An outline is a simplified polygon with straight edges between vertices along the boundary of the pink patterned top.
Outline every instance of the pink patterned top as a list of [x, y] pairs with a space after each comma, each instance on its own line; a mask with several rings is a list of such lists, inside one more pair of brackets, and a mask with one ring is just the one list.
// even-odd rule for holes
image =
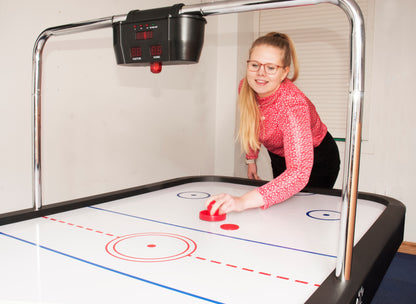
[[[315, 107], [311, 102], [290, 80], [286, 79], [281, 84], [277, 91], [273, 94], [264, 98], [257, 98], [257, 102], [260, 110], [261, 119], [259, 139], [266, 149], [273, 153], [285, 158], [287, 168], [281, 175], [256, 190], [262, 195], [265, 203], [262, 208], [265, 209], [274, 204], [282, 202], [294, 195], [304, 188], [307, 184], [312, 170], [314, 153], [313, 148], [318, 147], [326, 135], [327, 128], [320, 119]], [[246, 155], [246, 159], [257, 159], [259, 151], [254, 151]]]

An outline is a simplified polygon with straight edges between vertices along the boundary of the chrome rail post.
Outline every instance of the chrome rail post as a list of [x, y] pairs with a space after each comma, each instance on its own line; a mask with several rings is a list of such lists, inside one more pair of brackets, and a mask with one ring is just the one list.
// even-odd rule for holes
[[343, 183], [342, 187], [341, 220], [339, 236], [339, 244], [336, 268], [336, 277], [344, 280], [350, 280], [354, 240], [359, 173], [361, 147], [362, 125], [362, 111], [364, 98], [365, 54], [365, 32], [364, 19], [361, 11], [355, 0], [339, 0], [339, 5], [346, 13], [350, 20], [351, 32], [351, 57], [349, 99], [346, 142], [345, 146]]
[[43, 31], [38, 37], [34, 46], [32, 58], [32, 98], [33, 102], [32, 141], [32, 196], [34, 209], [37, 211], [42, 207], [42, 177], [41, 140], [41, 91], [42, 69], [42, 56], [43, 50], [48, 39], [52, 36], [56, 36], [69, 34], [110, 27], [114, 22], [121, 21], [127, 17], [124, 15], [119, 15], [78, 23], [70, 24], [49, 28]]

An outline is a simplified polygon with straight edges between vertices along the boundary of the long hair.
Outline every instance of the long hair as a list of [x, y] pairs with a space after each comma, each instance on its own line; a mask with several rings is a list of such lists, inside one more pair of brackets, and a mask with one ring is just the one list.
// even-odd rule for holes
[[[238, 137], [241, 144], [242, 150], [248, 153], [259, 150], [261, 146], [259, 139], [260, 123], [260, 114], [256, 99], [256, 94], [249, 85], [246, 77], [244, 77], [240, 91], [238, 101], [240, 117], [240, 121], [238, 133]], [[291, 63], [293, 63], [293, 76], [289, 79], [294, 82], [298, 78], [299, 72], [299, 65], [297, 56], [293, 42], [289, 36], [282, 33], [272, 32], [256, 39], [253, 43], [249, 51], [249, 57], [250, 57], [254, 48], [260, 45], [268, 45], [276, 47], [283, 50], [284, 56], [283, 61], [284, 67], [290, 67]]]

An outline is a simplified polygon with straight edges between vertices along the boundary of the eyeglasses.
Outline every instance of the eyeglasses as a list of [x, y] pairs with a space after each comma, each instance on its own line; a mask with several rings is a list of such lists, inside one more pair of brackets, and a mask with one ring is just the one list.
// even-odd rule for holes
[[281, 68], [284, 66], [280, 66], [272, 63], [266, 63], [262, 64], [259, 62], [255, 60], [247, 60], [247, 69], [252, 72], [255, 72], [259, 71], [262, 66], [264, 66], [264, 69], [267, 74], [272, 75], [276, 74], [279, 68]]

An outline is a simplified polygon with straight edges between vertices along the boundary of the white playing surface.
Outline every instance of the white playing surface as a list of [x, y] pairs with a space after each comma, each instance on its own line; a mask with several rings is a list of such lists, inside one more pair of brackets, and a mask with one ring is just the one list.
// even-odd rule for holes
[[[254, 187], [218, 182], [200, 182], [187, 184], [150, 193], [8, 225], [0, 226], [0, 303], [280, 303], [304, 303], [335, 268], [338, 244], [340, 197], [301, 193], [281, 204], [273, 206], [266, 210], [256, 209], [227, 214], [227, 220], [220, 222], [207, 222], [199, 220], [199, 213], [210, 195], [224, 192], [239, 196]], [[384, 210], [384, 205], [360, 199], [357, 206], [356, 243]], [[240, 226], [237, 230], [225, 230], [220, 227], [224, 224], [232, 224]]]

